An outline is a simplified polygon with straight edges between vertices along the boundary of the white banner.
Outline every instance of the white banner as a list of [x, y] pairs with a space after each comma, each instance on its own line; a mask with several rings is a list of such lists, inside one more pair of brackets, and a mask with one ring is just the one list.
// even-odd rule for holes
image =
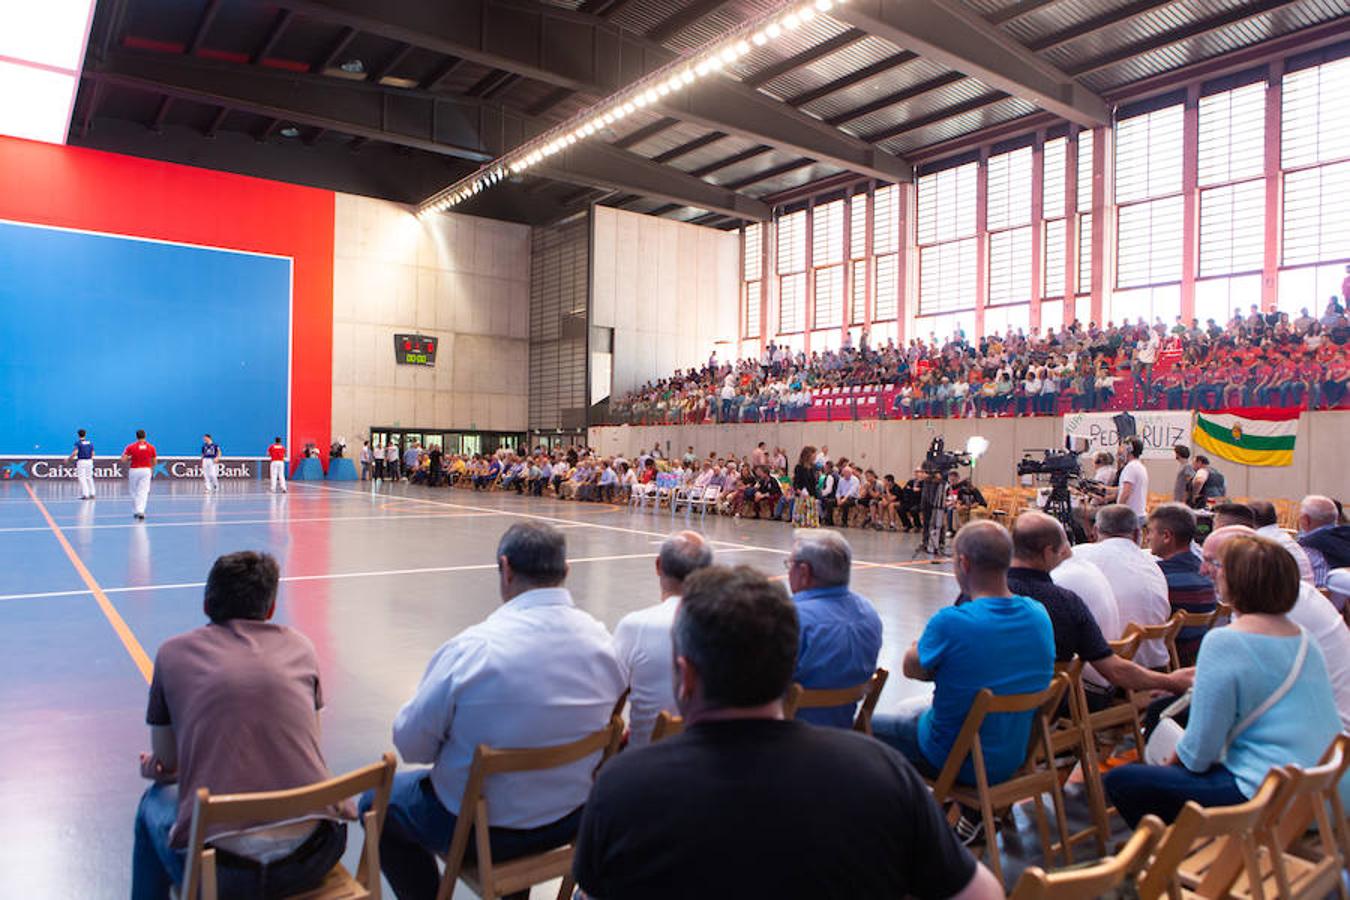
[[[1136, 434], [1144, 441], [1144, 459], [1174, 459], [1173, 447], [1179, 444], [1191, 447], [1192, 415], [1191, 411], [1132, 411], [1136, 424]], [[1062, 417], [1065, 437], [1085, 438], [1087, 442], [1087, 453], [1092, 454], [1103, 451], [1116, 453], [1119, 439], [1114, 419], [1119, 413], [1076, 413]]]

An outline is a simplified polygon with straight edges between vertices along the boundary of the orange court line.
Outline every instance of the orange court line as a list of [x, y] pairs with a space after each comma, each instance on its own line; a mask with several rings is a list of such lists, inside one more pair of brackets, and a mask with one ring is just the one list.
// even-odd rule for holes
[[82, 561], [31, 486], [25, 483], [25, 488], [59, 542], [73, 566], [95, 598], [100, 608], [147, 683], [151, 682], [153, 663], [131, 630]]

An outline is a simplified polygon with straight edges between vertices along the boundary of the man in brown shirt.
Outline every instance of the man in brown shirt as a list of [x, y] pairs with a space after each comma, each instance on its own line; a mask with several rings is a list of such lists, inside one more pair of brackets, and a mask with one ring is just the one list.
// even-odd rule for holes
[[[182, 883], [195, 791], [203, 786], [218, 794], [295, 788], [331, 777], [320, 750], [318, 712], [323, 703], [315, 651], [310, 641], [296, 630], [270, 622], [275, 609], [279, 573], [276, 561], [266, 553], [242, 552], [220, 557], [212, 567], [205, 589], [204, 608], [209, 624], [165, 641], [157, 653], [147, 712], [153, 752], [141, 754], [141, 774], [153, 782], [143, 796], [137, 812], [133, 858], [132, 899], [168, 898], [171, 885]], [[301, 891], [317, 885], [345, 850], [346, 826], [330, 818], [209, 837], [218, 851], [218, 879], [224, 896], [266, 896]]]

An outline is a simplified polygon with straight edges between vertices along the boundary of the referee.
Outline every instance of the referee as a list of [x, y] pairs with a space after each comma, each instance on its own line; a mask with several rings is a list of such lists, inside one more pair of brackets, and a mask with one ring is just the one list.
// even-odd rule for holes
[[78, 438], [71, 453], [66, 461], [74, 460], [76, 465], [76, 472], [82, 500], [95, 499], [95, 489], [93, 475], [93, 468], [94, 448], [91, 441], [86, 438], [86, 429], [79, 429], [77, 433]]
[[137, 430], [136, 435], [137, 440], [125, 448], [121, 457], [123, 462], [128, 464], [129, 487], [132, 497], [134, 518], [144, 521], [153, 470], [157, 457], [156, 448], [146, 440], [145, 430]]
[[217, 460], [221, 451], [220, 446], [213, 441], [212, 437], [209, 433], [204, 435], [204, 442], [201, 448], [201, 471], [207, 493], [217, 491], [219, 487], [217, 473]]

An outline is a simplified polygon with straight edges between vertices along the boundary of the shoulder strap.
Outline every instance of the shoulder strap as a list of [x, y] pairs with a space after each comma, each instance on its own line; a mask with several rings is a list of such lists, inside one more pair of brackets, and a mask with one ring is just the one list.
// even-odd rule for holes
[[1220, 760], [1224, 762], [1228, 750], [1236, 739], [1263, 715], [1277, 704], [1293, 687], [1301, 673], [1307, 654], [1309, 643], [1308, 632], [1299, 625], [1301, 638], [1299, 647], [1289, 672], [1282, 683], [1259, 705], [1237, 724], [1227, 737]]

